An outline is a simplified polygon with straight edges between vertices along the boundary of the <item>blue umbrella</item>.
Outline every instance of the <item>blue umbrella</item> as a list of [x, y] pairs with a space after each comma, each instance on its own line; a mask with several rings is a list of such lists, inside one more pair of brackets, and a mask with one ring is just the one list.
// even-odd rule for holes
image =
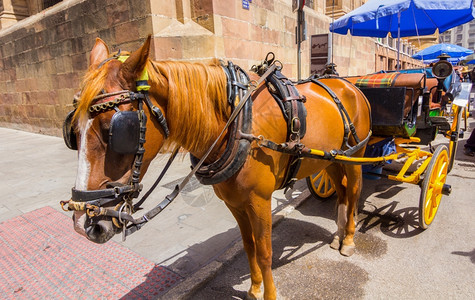
[[465, 63], [468, 64], [475, 64], [475, 59], [474, 59], [472, 60], [471, 60]]
[[[447, 59], [452, 65], [457, 65], [461, 60], [465, 59], [465, 57], [453, 58], [452, 57]], [[438, 58], [434, 59], [425, 59], [425, 56], [423, 62], [426, 64], [434, 63], [439, 61], [439, 59]]]
[[436, 59], [440, 55], [444, 53], [448, 55], [452, 58], [456, 58], [465, 57], [474, 53], [474, 51], [457, 45], [449, 44], [437, 44], [426, 48], [418, 52], [412, 56], [412, 58], [424, 60]]
[[475, 18], [475, 9], [473, 6], [473, 0], [370, 0], [363, 5], [338, 19], [330, 25], [330, 31], [345, 35], [349, 31], [352, 36], [384, 37], [390, 32], [393, 37], [421, 36], [433, 34], [438, 28], [440, 33], [454, 27], [470, 21]]
[[399, 70], [400, 37], [429, 35], [434, 33], [438, 29], [440, 33], [454, 27], [470, 21], [475, 18], [475, 9], [473, 6], [473, 0], [370, 0], [360, 7], [341, 17], [330, 24], [330, 31], [345, 35], [349, 32], [352, 36], [386, 37], [389, 32], [392, 37], [398, 37], [397, 65]]

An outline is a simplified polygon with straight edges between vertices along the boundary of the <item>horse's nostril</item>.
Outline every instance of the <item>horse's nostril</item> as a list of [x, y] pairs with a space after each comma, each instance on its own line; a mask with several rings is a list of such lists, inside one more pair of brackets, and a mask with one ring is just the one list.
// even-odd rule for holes
[[91, 224], [85, 228], [86, 236], [87, 234], [88, 239], [96, 243], [100, 243], [101, 244], [106, 242], [112, 238], [115, 234], [115, 233], [112, 226], [112, 222], [105, 222], [102, 220], [97, 223]]
[[105, 231], [105, 230], [102, 225], [97, 224], [93, 224], [86, 228], [86, 233], [89, 238], [94, 241], [96, 241]]

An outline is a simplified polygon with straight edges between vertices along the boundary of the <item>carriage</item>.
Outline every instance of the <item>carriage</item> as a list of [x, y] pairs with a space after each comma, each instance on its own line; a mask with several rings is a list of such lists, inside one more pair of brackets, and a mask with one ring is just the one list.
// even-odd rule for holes
[[[471, 89], [471, 83], [460, 83], [451, 65], [443, 58], [432, 67], [378, 73], [346, 78], [359, 87], [371, 103], [372, 127], [373, 134], [368, 144], [365, 155], [369, 159], [379, 161], [373, 165], [367, 165], [362, 168], [366, 179], [386, 178], [395, 181], [419, 185], [421, 189], [419, 204], [419, 227], [426, 230], [434, 219], [443, 195], [450, 195], [451, 186], [444, 183], [453, 166], [459, 138], [463, 137], [463, 131], [460, 126], [462, 120], [466, 119], [469, 93]], [[319, 199], [327, 199], [336, 193], [330, 177], [324, 170], [306, 178], [307, 185], [312, 195]], [[434, 149], [431, 145], [438, 133], [448, 138], [448, 147], [441, 145]], [[403, 157], [396, 160], [402, 165], [398, 172], [391, 168], [382, 168], [396, 157]], [[425, 145], [429, 145], [429, 152], [420, 148]]]

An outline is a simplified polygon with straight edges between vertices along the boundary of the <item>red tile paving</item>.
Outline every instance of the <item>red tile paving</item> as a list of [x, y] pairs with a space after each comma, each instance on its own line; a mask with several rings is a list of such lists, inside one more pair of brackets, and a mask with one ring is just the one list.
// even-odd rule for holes
[[50, 207], [45, 207], [0, 223], [0, 299], [42, 299], [46, 298], [59, 299], [116, 299], [120, 298], [129, 299], [154, 299], [163, 294], [182, 279], [179, 275], [142, 257], [117, 243], [112, 241], [101, 245], [90, 242], [73, 231], [72, 222], [70, 218]]

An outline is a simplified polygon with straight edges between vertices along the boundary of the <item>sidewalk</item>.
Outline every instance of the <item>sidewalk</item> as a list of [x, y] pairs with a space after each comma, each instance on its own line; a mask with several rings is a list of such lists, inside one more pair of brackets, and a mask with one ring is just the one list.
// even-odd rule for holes
[[[139, 231], [129, 236], [124, 243], [119, 234], [109, 244], [97, 246], [75, 233], [70, 218], [72, 213], [62, 211], [58, 201], [70, 199], [70, 191], [75, 181], [77, 162], [77, 153], [66, 148], [61, 138], [29, 133], [10, 129], [0, 128], [0, 189], [4, 192], [0, 202], [0, 226], [4, 226], [2, 231], [11, 231], [30, 219], [38, 219], [42, 213], [51, 214], [59, 214], [58, 218], [43, 218], [44, 224], [32, 223], [36, 228], [22, 229], [35, 236], [35, 230], [47, 231], [54, 228], [57, 232], [47, 234], [54, 238], [63, 233], [68, 235], [58, 250], [73, 249], [67, 243], [77, 242], [76, 247], [83, 247], [85, 251], [90, 251], [89, 247], [97, 247], [98, 251], [121, 251], [117, 249], [126, 248], [128, 257], [139, 257], [178, 279], [162, 288], [160, 294], [153, 294], [175, 299], [185, 295], [209, 276], [228, 258], [233, 256], [242, 249], [239, 230], [234, 219], [222, 201], [217, 198], [210, 186], [202, 186], [194, 179], [186, 186], [181, 195], [157, 217]], [[190, 171], [188, 154], [177, 158], [160, 185], [148, 199], [144, 205], [144, 212], [163, 200]], [[293, 207], [309, 195], [304, 182], [297, 183], [294, 191], [288, 191], [285, 195], [280, 191], [274, 193], [272, 207], [276, 220], [290, 212]], [[168, 159], [168, 155], [161, 155], [155, 159], [143, 181], [145, 191], [153, 183]], [[7, 285], [2, 288], [11, 289], [20, 293], [24, 286], [30, 285], [38, 279], [25, 276], [14, 282], [22, 287], [16, 288]], [[147, 285], [153, 286], [149, 273], [140, 275], [143, 280], [134, 281], [137, 286], [146, 289]], [[92, 270], [97, 267], [97, 263], [108, 259], [105, 255], [96, 255], [99, 257], [82, 263], [91, 263], [85, 269]], [[98, 287], [94, 296], [108, 298], [127, 297], [128, 293], [117, 295], [103, 294], [102, 288]], [[28, 261], [29, 267], [40, 277], [47, 274], [40, 266]], [[12, 250], [19, 243], [13, 236], [8, 242], [5, 237], [0, 236]], [[130, 270], [134, 270], [134, 261], [125, 263]], [[0, 282], [8, 276], [0, 270]], [[78, 293], [93, 287], [87, 285], [83, 290], [76, 288]], [[122, 281], [121, 285], [136, 290], [134, 286], [126, 285]], [[55, 283], [53, 279], [46, 278], [47, 283]], [[84, 295], [72, 293], [72, 297], [80, 297]], [[17, 249], [22, 249], [28, 245], [19, 245]], [[109, 269], [121, 267], [110, 265]], [[52, 263], [62, 264], [58, 260]], [[4, 296], [13, 296], [7, 292]], [[61, 214], [68, 217], [62, 219]], [[33, 241], [26, 239], [26, 243]], [[105, 273], [104, 277], [111, 276]], [[24, 235], [23, 231], [18, 235]]]

